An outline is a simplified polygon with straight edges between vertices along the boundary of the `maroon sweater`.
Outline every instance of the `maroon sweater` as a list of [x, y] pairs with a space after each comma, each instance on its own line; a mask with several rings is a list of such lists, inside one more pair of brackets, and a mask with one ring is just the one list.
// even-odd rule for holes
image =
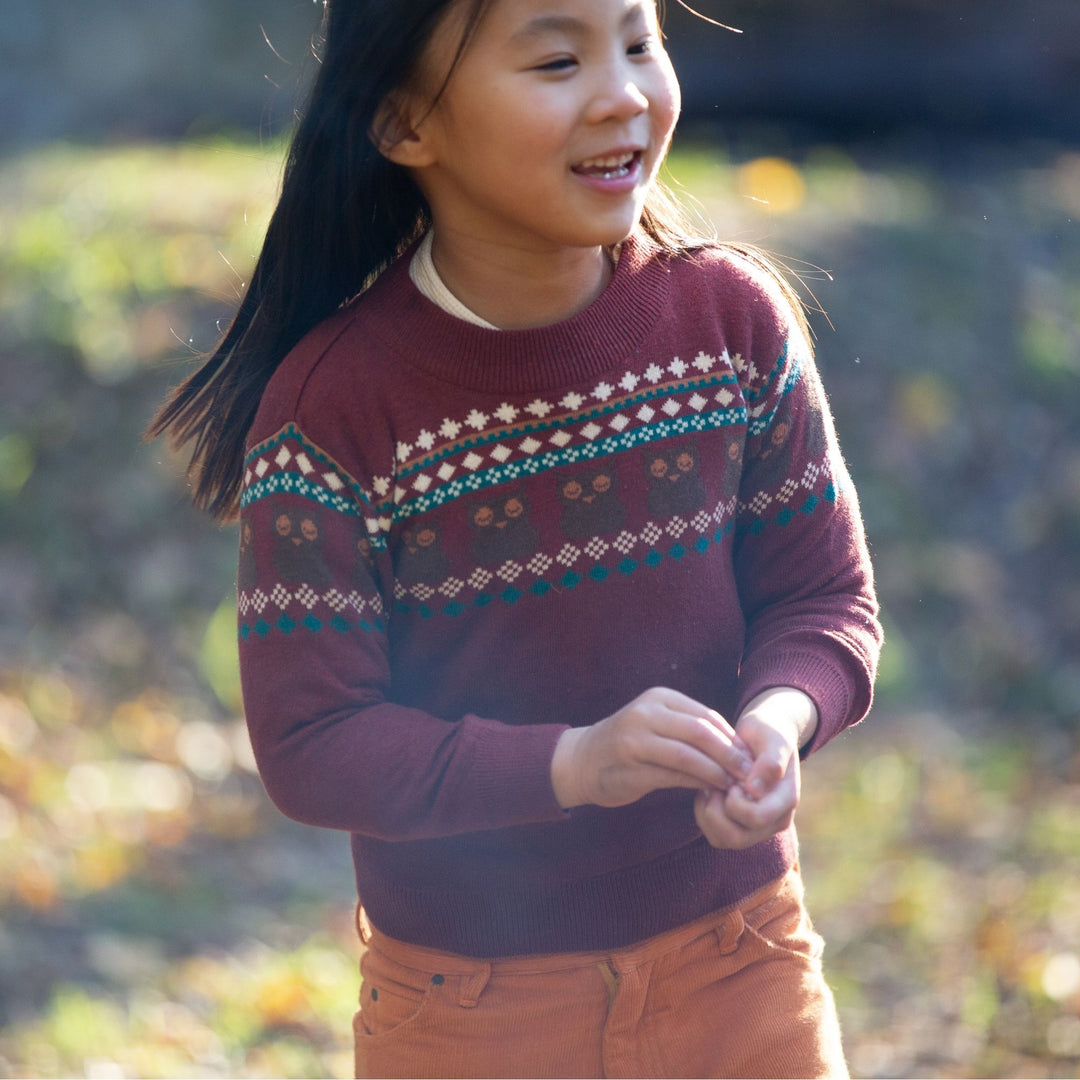
[[268, 793], [284, 813], [302, 822], [350, 831], [359, 893], [374, 925], [398, 939], [480, 957], [626, 946], [740, 899], [784, 872], [797, 858], [793, 829], [746, 851], [713, 850], [694, 824], [692, 791], [659, 791], [625, 808], [559, 808], [549, 778], [554, 745], [566, 726], [593, 724], [655, 684], [674, 687], [734, 720], [741, 706], [768, 686], [800, 687], [816, 701], [821, 721], [807, 754], [862, 717], [869, 707], [880, 633], [862, 524], [808, 347], [775, 281], [751, 262], [723, 248], [672, 258], [638, 238], [627, 242], [610, 285], [589, 308], [565, 322], [533, 330], [495, 332], [452, 318], [417, 292], [402, 258], [368, 292], [308, 335], [283, 362], [267, 389], [251, 433], [245, 473], [238, 586], [243, 694], [255, 752]]

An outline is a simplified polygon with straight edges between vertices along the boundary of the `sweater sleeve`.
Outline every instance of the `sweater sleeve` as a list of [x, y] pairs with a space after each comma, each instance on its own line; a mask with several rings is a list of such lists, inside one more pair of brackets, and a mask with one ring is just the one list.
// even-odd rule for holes
[[820, 717], [816, 733], [801, 753], [807, 755], [865, 716], [869, 709], [881, 638], [871, 566], [856, 495], [839, 451], [831, 417], [808, 341], [782, 295], [766, 286], [770, 302], [762, 306], [776, 317], [775, 332], [755, 335], [770, 344], [767, 355], [735, 361], [748, 415], [748, 432], [739, 497], [735, 555], [741, 601], [748, 625], [739, 685], [739, 711], [760, 692], [779, 685], [800, 688], [814, 700]]
[[370, 488], [312, 442], [294, 422], [252, 447], [246, 459], [241, 515], [238, 596], [241, 674], [245, 711], [259, 771], [270, 797], [284, 814], [304, 823], [361, 833], [387, 840], [412, 840], [559, 819], [563, 816], [550, 782], [550, 761], [563, 725], [516, 726], [477, 716], [438, 717], [392, 703], [388, 630], [394, 577], [386, 542], [387, 521], [379, 519]]

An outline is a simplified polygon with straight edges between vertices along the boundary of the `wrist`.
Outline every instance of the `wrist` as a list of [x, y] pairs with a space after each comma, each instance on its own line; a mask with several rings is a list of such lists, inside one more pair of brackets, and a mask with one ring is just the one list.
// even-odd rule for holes
[[568, 728], [559, 738], [556, 744], [551, 763], [551, 783], [556, 800], [564, 811], [583, 804], [589, 801], [582, 795], [578, 764], [579, 755], [578, 745], [587, 728]]
[[790, 731], [794, 746], [801, 749], [811, 740], [817, 729], [819, 718], [818, 710], [815, 702], [806, 692], [794, 687], [780, 686], [766, 689], [754, 697], [743, 710], [741, 716], [753, 713], [774, 728]]

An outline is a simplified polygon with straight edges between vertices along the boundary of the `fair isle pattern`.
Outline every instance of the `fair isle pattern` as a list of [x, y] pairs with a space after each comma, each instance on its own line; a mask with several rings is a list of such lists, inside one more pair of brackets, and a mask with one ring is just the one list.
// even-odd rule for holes
[[399, 521], [444, 505], [462, 496], [504, 483], [539, 474], [556, 467], [574, 464], [607, 456], [655, 441], [702, 432], [747, 421], [744, 409], [733, 409], [714, 412], [703, 416], [681, 418], [668, 422], [653, 423], [630, 432], [558, 451], [552, 451], [478, 471], [447, 483], [434, 491], [416, 497], [393, 508], [391, 512], [392, 520]]
[[554, 554], [538, 552], [527, 559], [507, 560], [497, 567], [475, 567], [465, 579], [452, 576], [437, 586], [418, 584], [407, 587], [400, 582], [395, 582], [395, 611], [406, 613], [414, 609], [411, 601], [420, 601], [415, 610], [425, 618], [435, 613], [428, 605], [432, 599], [441, 604], [439, 610], [446, 615], [460, 615], [469, 605], [483, 607], [496, 598], [513, 605], [528, 592], [541, 597], [553, 589], [573, 589], [587, 578], [600, 583], [616, 572], [628, 576], [643, 566], [656, 567], [666, 559], [681, 560], [692, 551], [702, 554], [734, 530], [735, 498], [720, 503], [712, 513], [700, 511], [689, 520], [677, 515], [662, 523], [648, 521], [639, 532], [623, 530], [613, 538], [594, 536], [584, 541], [563, 543]]
[[[719, 359], [700, 352], [691, 366], [676, 357], [666, 369], [653, 362], [641, 375], [628, 371], [615, 384], [604, 379], [588, 393], [568, 392], [555, 402], [539, 398], [520, 408], [505, 401], [489, 414], [475, 408], [461, 420], [444, 419], [435, 434], [423, 428], [411, 443], [398, 443], [397, 458], [402, 465], [397, 475], [407, 476], [465, 448], [472, 449], [521, 432], [540, 433], [578, 423], [596, 422], [640, 403], [640, 422], [647, 423], [656, 412], [647, 408], [647, 403], [684, 390], [705, 389], [718, 384], [733, 385], [736, 381], [731, 369], [733, 365], [725, 353]], [[725, 408], [734, 401], [738, 394], [724, 391], [716, 393], [716, 399]], [[705, 376], [718, 364], [727, 369], [709, 377], [685, 377], [692, 366]], [[692, 406], [697, 412], [709, 404], [709, 398], [700, 398]], [[471, 428], [477, 435], [459, 441], [460, 432]], [[667, 416], [675, 416], [683, 406], [667, 405]], [[660, 382], [666, 371], [676, 377], [673, 381]], [[529, 417], [516, 428], [512, 426], [524, 413]], [[614, 427], [621, 432], [628, 420]], [[423, 453], [414, 458], [413, 453], [418, 447]], [[435, 450], [439, 437], [445, 444]]]
[[[345, 593], [335, 587], [321, 592], [306, 584], [291, 588], [279, 582], [268, 593], [257, 588], [249, 592], [238, 591], [239, 635], [244, 642], [254, 633], [264, 639], [273, 629], [288, 634], [300, 626], [317, 633], [325, 625], [343, 633], [351, 629], [360, 629], [368, 633], [381, 632], [385, 629], [382, 599], [376, 594], [366, 598], [354, 589]], [[323, 609], [321, 619], [314, 612], [317, 607]], [[289, 613], [291, 608], [296, 616], [295, 620]]]
[[[654, 362], [640, 374], [628, 371], [614, 383], [603, 379], [587, 394], [571, 391], [555, 401], [538, 398], [520, 408], [505, 401], [489, 414], [474, 408], [463, 419], [444, 418], [435, 433], [422, 428], [411, 443], [399, 442], [395, 451], [401, 466], [395, 475], [401, 478], [433, 465], [462, 448], [473, 449], [521, 432], [540, 433], [577, 422], [593, 422], [640, 404], [638, 420], [646, 424], [655, 414], [648, 402], [691, 389], [699, 392], [685, 403], [698, 413], [711, 402], [699, 395], [720, 383], [729, 387], [742, 381], [745, 401], [755, 403], [765, 396], [792, 354], [792, 371], [781, 393], [785, 395], [797, 381], [806, 347], [791, 349], [791, 340], [787, 339], [772, 369], [762, 377], [753, 361], [746, 361], [739, 353], [732, 357], [725, 351], [716, 358], [701, 350], [689, 365], [677, 356], [664, 368]], [[724, 409], [740, 395], [724, 389], [714, 396]], [[678, 400], [658, 406], [670, 417], [677, 415], [684, 405]], [[374, 488], [381, 495], [387, 495], [393, 478], [376, 478]], [[525, 413], [533, 422], [517, 429], [511, 427]], [[460, 432], [470, 428], [478, 434], [459, 443]], [[629, 420], [611, 424], [618, 431], [624, 430]], [[674, 380], [663, 381], [665, 373], [674, 376]], [[585, 434], [585, 438], [595, 438], [599, 432]], [[591, 400], [600, 404], [585, 408]], [[719, 372], [709, 375], [719, 365]], [[443, 445], [435, 449], [441, 438]]]
[[[386, 552], [391, 525], [488, 488], [670, 439], [742, 424], [752, 436], [767, 430], [782, 402], [801, 380], [805, 347], [789, 338], [770, 370], [763, 373], [739, 354], [714, 357], [701, 350], [690, 365], [676, 357], [664, 369], [654, 362], [639, 375], [629, 371], [616, 381], [602, 380], [588, 394], [570, 390], [555, 401], [538, 397], [521, 408], [506, 401], [488, 413], [474, 407], [460, 420], [445, 418], [435, 433], [423, 428], [410, 443], [398, 442], [393, 475], [373, 478], [368, 488], [290, 423], [246, 455], [242, 508], [281, 494], [297, 496], [348, 517], [362, 519], [373, 551]], [[779, 488], [739, 499], [732, 497], [694, 515], [647, 522], [639, 531], [590, 537], [493, 566], [476, 566], [436, 582], [396, 583], [391, 605], [395, 613], [457, 616], [496, 601], [513, 605], [524, 597], [574, 589], [587, 580], [598, 583], [704, 553], [734, 534], [758, 534], [770, 524], [780, 527], [838, 497], [827, 457], [807, 465], [801, 477], [785, 479]], [[238, 592], [241, 638], [297, 629], [382, 632], [388, 615], [383, 598], [347, 589], [278, 582], [267, 591], [259, 587]]]
[[[369, 504], [372, 497], [343, 467], [303, 437], [298, 427], [291, 423], [269, 439], [253, 448], [245, 458], [244, 467], [242, 508], [267, 496], [284, 491], [316, 497], [322, 504], [345, 513], [356, 513], [350, 500], [338, 493], [348, 490]], [[327, 493], [322, 497], [309, 495], [309, 489], [320, 487]], [[290, 490], [289, 483], [296, 485], [297, 491]], [[291, 449], [288, 445], [290, 441], [296, 445]]]
[[[734, 535], [758, 535], [768, 526], [785, 527], [800, 514], [808, 516], [837, 500], [840, 491], [826, 458], [808, 463], [799, 479], [789, 478], [774, 492], [760, 491], [747, 501], [733, 497], [717, 504], [711, 512], [703, 510], [688, 519], [678, 515], [662, 522], [648, 521], [640, 531], [621, 530], [614, 538], [595, 536], [583, 542], [566, 542], [551, 553], [540, 551], [523, 560], [508, 559], [496, 567], [474, 567], [466, 577], [450, 576], [438, 584], [395, 584], [393, 612], [403, 615], [414, 614], [426, 619], [438, 614], [455, 617], [497, 601], [512, 606], [527, 596], [540, 598], [552, 592], [571, 591], [589, 580], [597, 585], [661, 566], [669, 560], [680, 561], [702, 555]], [[240, 635], [245, 641], [254, 633], [263, 639], [275, 630], [289, 635], [302, 626], [315, 634], [327, 626], [341, 633], [358, 628], [367, 633], [385, 631], [385, 607], [379, 596], [364, 597], [355, 590], [345, 593], [335, 587], [321, 592], [306, 584], [290, 588], [278, 582], [268, 593], [260, 589], [239, 593]]]
[[385, 551], [390, 518], [380, 519], [372, 510], [372, 495], [340, 465], [304, 437], [296, 425], [290, 423], [269, 439], [253, 448], [245, 459], [241, 509], [267, 498], [282, 494], [298, 495], [344, 515], [363, 518], [368, 535], [374, 548]]
[[[444, 418], [437, 435], [423, 428], [412, 443], [399, 442], [396, 448], [398, 464], [393, 475], [374, 477], [368, 490], [291, 425], [252, 450], [246, 458], [242, 507], [280, 493], [296, 494], [342, 513], [362, 517], [374, 547], [384, 549], [392, 523], [429, 511], [466, 495], [560, 467], [600, 458], [652, 442], [747, 423], [751, 436], [766, 430], [780, 402], [797, 385], [803, 368], [798, 350], [789, 359], [788, 342], [771, 370], [762, 377], [753, 363], [724, 353], [718, 358], [700, 351], [691, 365], [675, 357], [665, 371], [677, 378], [661, 383], [665, 370], [653, 362], [640, 376], [628, 371], [615, 383], [601, 380], [588, 397], [572, 390], [555, 402], [538, 398], [520, 409], [506, 401], [488, 414], [474, 407], [462, 421]], [[787, 373], [770, 410], [762, 400], [785, 367]], [[477, 434], [461, 438], [463, 428], [472, 428]], [[701, 377], [684, 378], [693, 366]], [[533, 418], [515, 423], [523, 413]], [[749, 387], [740, 394], [740, 381]]]
[[[747, 423], [751, 435], [765, 431], [781, 401], [800, 381], [802, 365], [796, 353], [789, 363], [787, 344], [753, 400], [759, 401], [786, 366], [788, 370], [772, 408], [757, 404], [748, 412], [740, 397], [736, 370], [755, 382], [760, 378], [752, 362], [745, 364], [741, 356], [716, 358], [700, 351], [692, 366], [707, 374], [719, 363], [720, 371], [697, 378], [683, 378], [690, 367], [676, 357], [667, 369], [677, 380], [659, 383], [664, 371], [655, 363], [646, 368], [643, 379], [629, 372], [615, 385], [603, 380], [590, 395], [601, 404], [584, 407], [587, 398], [574, 391], [563, 396], [557, 404], [570, 411], [546, 418], [556, 407], [538, 398], [522, 410], [504, 401], [490, 416], [474, 408], [463, 423], [478, 430], [475, 436], [459, 439], [462, 424], [446, 419], [438, 430], [446, 441], [439, 446], [435, 435], [424, 429], [413, 444], [398, 443], [399, 465], [393, 477], [375, 477], [371, 488], [384, 499], [372, 509], [382, 522], [400, 521], [493, 486], [536, 475], [554, 468], [593, 460], [656, 441]], [[524, 411], [543, 419], [512, 423]], [[614, 397], [616, 385], [634, 392]], [[492, 419], [503, 421], [499, 426], [486, 427]], [[410, 457], [417, 445], [426, 452]], [[637, 391], [640, 382], [655, 383]]]
[[[800, 335], [793, 339], [789, 336], [785, 340], [783, 348], [772, 370], [761, 381], [753, 361], [745, 365], [741, 355], [737, 355], [732, 361], [736, 371], [748, 381], [743, 394], [748, 407], [749, 424], [748, 433], [751, 437], [761, 435], [770, 426], [781, 401], [791, 392], [801, 379], [805, 363], [810, 357], [808, 342]], [[790, 357], [790, 366], [779, 389], [774, 407], [767, 411], [764, 403], [760, 404], [768, 395], [772, 385], [789, 362]]]

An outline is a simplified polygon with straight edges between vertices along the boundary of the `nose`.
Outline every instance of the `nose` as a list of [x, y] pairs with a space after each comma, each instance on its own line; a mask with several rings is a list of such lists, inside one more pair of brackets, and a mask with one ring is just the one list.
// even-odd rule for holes
[[650, 101], [639, 73], [622, 59], [600, 73], [588, 110], [588, 119], [595, 123], [611, 120], [625, 121], [646, 113], [650, 106]]

